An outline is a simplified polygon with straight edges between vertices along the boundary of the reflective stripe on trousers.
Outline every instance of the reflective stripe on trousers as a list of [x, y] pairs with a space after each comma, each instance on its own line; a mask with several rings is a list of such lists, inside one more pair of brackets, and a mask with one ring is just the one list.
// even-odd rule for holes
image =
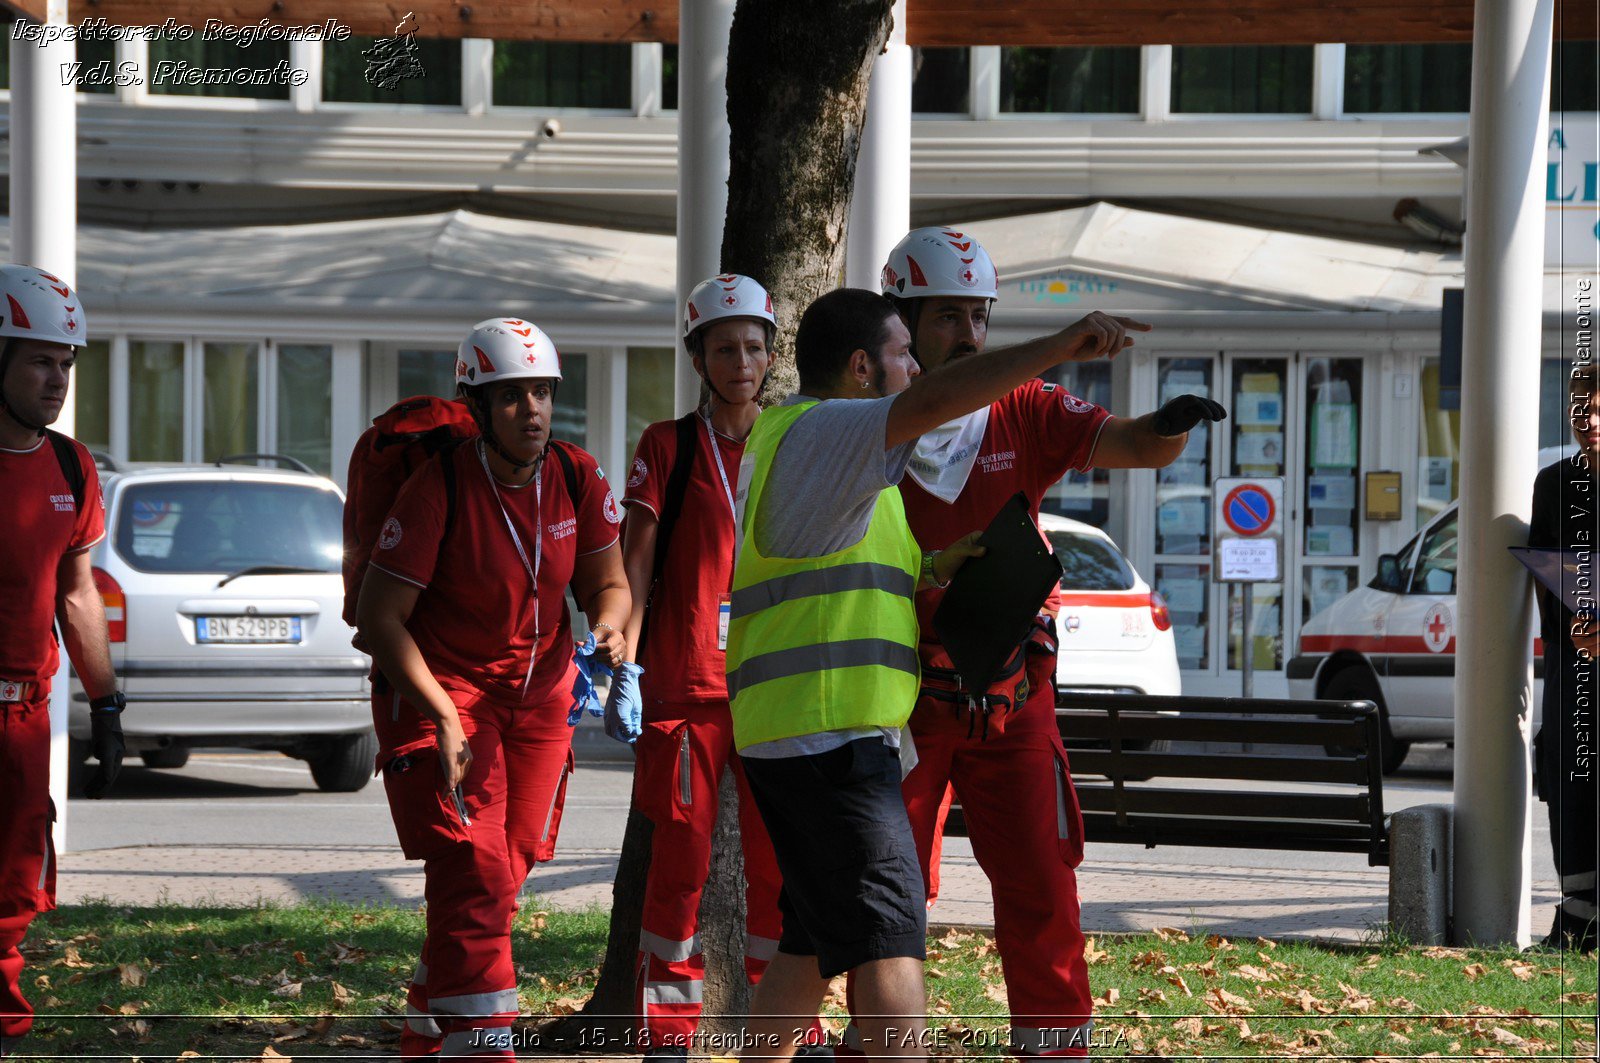
[[703, 991], [703, 982], [699, 980], [646, 982], [644, 988], [644, 1001], [647, 1005], [652, 1004], [662, 1005], [697, 1004], [702, 1003]]
[[700, 953], [701, 949], [697, 934], [686, 940], [675, 941], [647, 931], [641, 931], [640, 940], [640, 949], [666, 962], [682, 962]]

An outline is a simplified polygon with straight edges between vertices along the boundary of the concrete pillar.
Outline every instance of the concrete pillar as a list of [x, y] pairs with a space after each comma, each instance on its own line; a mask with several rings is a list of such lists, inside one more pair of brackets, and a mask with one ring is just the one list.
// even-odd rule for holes
[[1390, 875], [1388, 909], [1390, 923], [1398, 940], [1414, 944], [1443, 945], [1448, 943], [1451, 805], [1431, 804], [1411, 807], [1394, 812], [1390, 819]]
[[846, 286], [878, 290], [881, 272], [891, 250], [910, 229], [910, 188], [912, 53], [906, 42], [906, 0], [896, 0], [893, 12], [893, 27], [884, 52], [877, 58], [871, 78], [849, 222], [846, 261]]
[[1536, 463], [1549, 76], [1554, 0], [1476, 0], [1468, 168], [1468, 203], [1461, 433], [1463, 446], [1456, 635], [1453, 867], [1454, 929], [1459, 943], [1524, 945], [1529, 941], [1531, 620], [1528, 581], [1506, 548], [1524, 541]]
[[[721, 271], [721, 245], [727, 206], [727, 183], [730, 169], [726, 84], [728, 46], [735, 0], [680, 0], [678, 73], [679, 85], [679, 142], [677, 209], [677, 260], [675, 334], [681, 329], [680, 311], [693, 285]], [[699, 401], [701, 383], [679, 342], [674, 379], [674, 406], [678, 415], [691, 411]]]
[[[75, 61], [76, 42], [57, 40], [47, 44], [13, 39], [8, 43], [11, 75], [9, 188], [11, 208], [11, 261], [38, 266], [76, 287], [75, 225], [76, 221], [76, 119], [74, 87], [63, 83], [62, 67]], [[50, 783], [57, 810], [56, 844], [59, 853], [66, 849], [68, 747], [67, 742], [68, 674], [65, 655], [52, 685]], [[46, 24], [65, 25], [68, 20], [66, 0], [47, 0]], [[74, 407], [71, 392], [54, 427], [70, 436], [74, 431]], [[93, 292], [84, 311], [93, 322]]]

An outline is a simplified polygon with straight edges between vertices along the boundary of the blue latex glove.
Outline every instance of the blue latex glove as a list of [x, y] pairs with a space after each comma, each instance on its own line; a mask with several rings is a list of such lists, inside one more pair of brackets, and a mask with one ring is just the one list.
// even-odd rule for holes
[[568, 726], [575, 726], [586, 710], [590, 716], [599, 717], [604, 716], [604, 709], [595, 691], [594, 682], [595, 675], [608, 676], [612, 674], [609, 667], [595, 658], [596, 641], [591, 632], [585, 642], [577, 647], [575, 652], [576, 676], [572, 689], [574, 700], [567, 717]]
[[625, 662], [617, 668], [604, 709], [604, 726], [606, 734], [613, 739], [633, 744], [642, 732], [642, 704], [637, 678], [643, 674], [643, 669], [635, 663]]

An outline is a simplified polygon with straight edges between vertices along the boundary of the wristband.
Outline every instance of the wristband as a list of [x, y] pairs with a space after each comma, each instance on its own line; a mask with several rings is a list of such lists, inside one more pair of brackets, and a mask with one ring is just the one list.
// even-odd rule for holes
[[116, 691], [110, 694], [92, 700], [89, 705], [91, 712], [118, 714], [122, 713], [126, 706], [126, 698], [124, 692]]
[[616, 634], [617, 629], [605, 622], [598, 622], [592, 626], [591, 631], [596, 631], [602, 628], [604, 628]]
[[949, 586], [950, 580], [939, 581], [935, 572], [934, 563], [936, 552], [932, 551], [924, 551], [921, 575], [923, 582], [936, 589], [943, 589]]

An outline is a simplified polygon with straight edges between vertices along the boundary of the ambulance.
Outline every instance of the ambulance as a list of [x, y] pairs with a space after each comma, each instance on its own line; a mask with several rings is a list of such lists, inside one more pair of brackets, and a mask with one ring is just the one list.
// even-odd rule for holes
[[[1351, 592], [1312, 618], [1302, 627], [1297, 652], [1286, 665], [1290, 694], [1295, 699], [1372, 700], [1383, 713], [1383, 772], [1396, 771], [1414, 741], [1454, 742], [1454, 682], [1457, 622], [1458, 506], [1451, 504], [1396, 553], [1379, 557], [1377, 574], [1368, 585]], [[1535, 640], [1533, 706], [1540, 704], [1542, 685], [1542, 641]], [[1560, 456], [1551, 450], [1550, 462]]]

